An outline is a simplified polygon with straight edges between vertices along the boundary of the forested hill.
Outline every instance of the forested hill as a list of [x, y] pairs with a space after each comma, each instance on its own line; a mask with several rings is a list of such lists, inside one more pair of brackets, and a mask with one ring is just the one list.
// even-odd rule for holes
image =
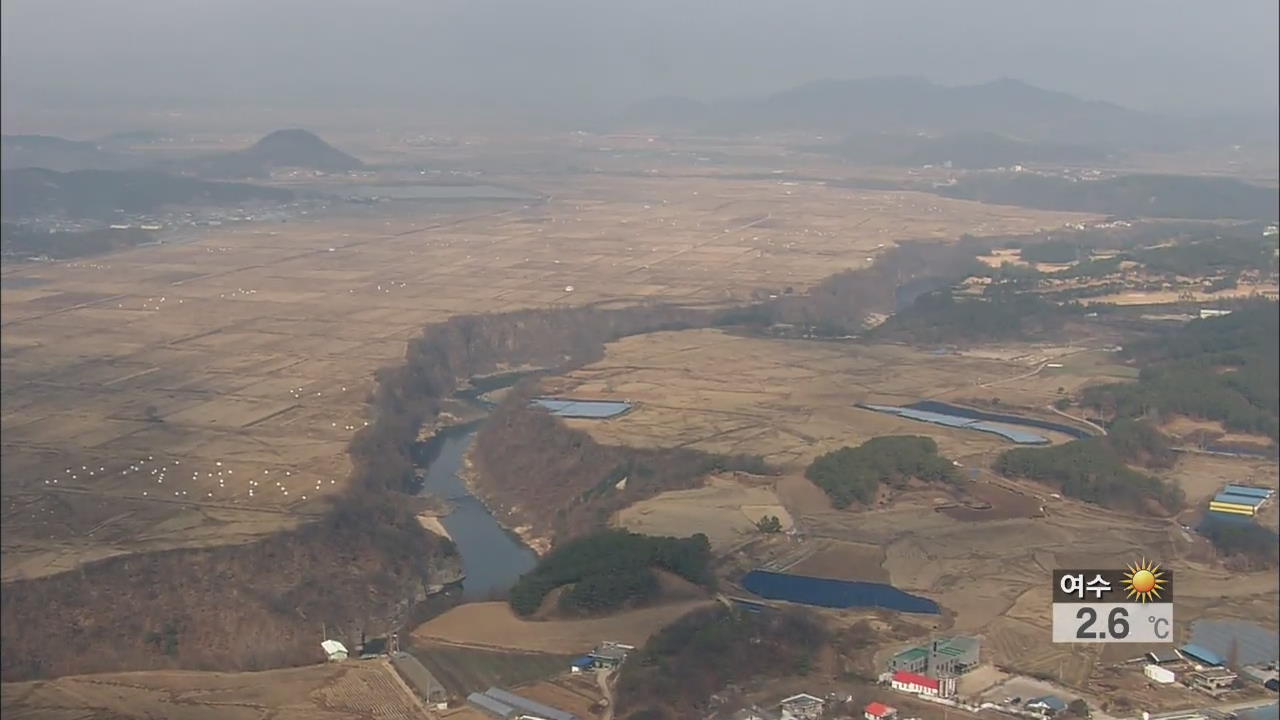
[[37, 168], [4, 170], [0, 182], [0, 204], [5, 218], [20, 218], [47, 215], [63, 215], [74, 218], [112, 218], [119, 211], [130, 213], [152, 212], [165, 206], [180, 205], [222, 206], [256, 202], [286, 202], [295, 196], [290, 190], [239, 183], [212, 182], [151, 171], [83, 170], [63, 173]]
[[105, 150], [94, 142], [71, 140], [54, 136], [38, 135], [5, 135], [0, 138], [0, 164], [4, 169], [31, 168], [37, 167], [60, 171], [92, 169], [120, 169], [141, 165], [140, 160]]
[[569, 613], [596, 613], [617, 610], [627, 605], [645, 602], [655, 597], [660, 589], [652, 570], [656, 568], [666, 570], [696, 584], [711, 587], [715, 581], [710, 569], [711, 552], [707, 536], [698, 534], [688, 538], [656, 537], [635, 534], [625, 530], [602, 530], [567, 542], [542, 559], [534, 569], [520, 578], [510, 591], [510, 604], [517, 614], [528, 615], [538, 610], [547, 594], [558, 588], [569, 586], [559, 599], [559, 609]]
[[227, 178], [253, 178], [266, 176], [277, 168], [297, 168], [330, 173], [342, 173], [365, 167], [362, 161], [334, 147], [313, 133], [303, 129], [285, 129], [271, 132], [253, 145], [242, 150], [195, 159], [185, 164], [203, 176]]
[[1226, 316], [1195, 320], [1173, 331], [1131, 346], [1125, 351], [1131, 360], [1142, 367], [1138, 382], [1110, 384], [1086, 389], [1081, 401], [1103, 416], [1140, 417], [1154, 413], [1177, 414], [1221, 422], [1227, 430], [1264, 435], [1276, 441], [1280, 433], [1280, 307], [1276, 302], [1259, 300]]

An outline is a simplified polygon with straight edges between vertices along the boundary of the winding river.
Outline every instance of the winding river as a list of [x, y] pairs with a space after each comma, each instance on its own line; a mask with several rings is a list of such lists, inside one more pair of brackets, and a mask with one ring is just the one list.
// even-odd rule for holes
[[464, 600], [485, 600], [494, 598], [506, 591], [520, 575], [533, 568], [537, 560], [536, 554], [500, 525], [485, 506], [471, 494], [460, 474], [465, 456], [478, 430], [478, 423], [444, 429], [417, 449], [416, 458], [420, 466], [426, 469], [420, 495], [431, 495], [447, 500], [453, 507], [452, 513], [439, 519], [456, 544], [462, 561], [465, 578], [462, 585]]

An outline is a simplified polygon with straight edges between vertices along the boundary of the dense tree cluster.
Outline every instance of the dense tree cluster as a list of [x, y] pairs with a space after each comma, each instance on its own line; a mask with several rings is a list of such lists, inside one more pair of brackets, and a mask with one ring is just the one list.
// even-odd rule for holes
[[819, 650], [827, 641], [827, 632], [811, 613], [799, 610], [773, 611], [759, 613], [737, 612], [719, 606], [692, 613], [660, 631], [623, 666], [618, 688], [618, 708], [629, 718], [681, 718], [705, 715], [707, 698], [731, 683], [744, 684], [761, 678], [803, 674], [810, 669]]
[[793, 293], [784, 288], [774, 298], [749, 306], [721, 311], [711, 322], [716, 326], [743, 325], [759, 328], [772, 325], [798, 336], [841, 337], [863, 332], [869, 315], [889, 313], [909, 304], [921, 293], [947, 287], [981, 271], [983, 266], [974, 256], [989, 249], [981, 239], [969, 237], [957, 243], [904, 242], [883, 253], [871, 267], [837, 273], [825, 279], [807, 293]]
[[783, 527], [780, 518], [775, 515], [765, 515], [761, 519], [755, 523], [758, 530], [763, 533], [769, 534], [781, 532]]
[[511, 589], [509, 601], [514, 611], [521, 615], [528, 615], [538, 610], [547, 594], [558, 587], [574, 585], [561, 596], [561, 608], [567, 611], [599, 612], [617, 609], [625, 604], [648, 599], [657, 592], [657, 583], [650, 569], [661, 568], [700, 585], [713, 587], [715, 580], [710, 568], [711, 554], [709, 541], [705, 535], [699, 534], [686, 538], [644, 536], [624, 530], [609, 529], [576, 538], [560, 546], [543, 558], [533, 570], [522, 576]]
[[826, 492], [836, 507], [845, 508], [855, 501], [865, 504], [873, 503], [881, 483], [898, 483], [910, 478], [941, 482], [954, 482], [960, 478], [952, 462], [937, 454], [937, 445], [932, 438], [921, 436], [884, 436], [871, 439], [857, 447], [845, 447], [818, 457], [810, 464], [805, 475]]
[[1199, 532], [1209, 538], [1217, 550], [1226, 560], [1229, 565], [1233, 565], [1240, 569], [1257, 569], [1274, 568], [1280, 561], [1280, 545], [1276, 532], [1255, 523], [1241, 520], [1206, 518], [1205, 522], [1198, 528]]
[[1022, 339], [1036, 337], [1060, 328], [1075, 309], [1047, 302], [1034, 295], [1016, 292], [1014, 288], [1001, 285], [992, 285], [984, 298], [958, 298], [948, 288], [919, 296], [909, 308], [896, 314], [872, 331], [871, 335], [878, 338], [903, 339], [926, 344]]
[[6, 218], [36, 217], [43, 215], [63, 215], [74, 218], [116, 218], [118, 212], [135, 213], [152, 212], [164, 206], [237, 206], [253, 202], [280, 203], [295, 200], [295, 193], [287, 189], [229, 182], [213, 182], [148, 170], [81, 170], [62, 173], [40, 168], [19, 168], [0, 172], [0, 205]]
[[1152, 271], [1188, 277], [1199, 277], [1219, 272], [1230, 272], [1234, 274], [1248, 270], [1274, 272], [1276, 267], [1275, 240], [1256, 234], [1248, 236], [1231, 235], [1201, 239], [1189, 242], [1165, 244], [1139, 250], [1133, 253], [1133, 259], [1143, 264]]
[[1275, 380], [1280, 373], [1280, 316], [1276, 302], [1256, 301], [1227, 316], [1196, 320], [1175, 331], [1133, 346], [1127, 353], [1143, 365], [1138, 382], [1101, 385], [1085, 390], [1081, 402], [1102, 414], [1134, 418], [1156, 413], [1173, 413], [1222, 422], [1227, 429], [1265, 435], [1275, 440], [1280, 433], [1280, 391]]
[[1079, 244], [1068, 239], [1054, 239], [1044, 242], [1025, 245], [1020, 249], [1020, 257], [1025, 261], [1033, 263], [1071, 263], [1081, 259], [1082, 255], [1087, 256], [1088, 251], [1082, 249]]
[[1006, 451], [996, 461], [995, 470], [1003, 475], [1028, 478], [1052, 484], [1065, 495], [1110, 508], [1161, 514], [1179, 509], [1184, 501], [1180, 488], [1131, 468], [1128, 463], [1140, 464], [1149, 467], [1167, 467], [1173, 459], [1165, 440], [1155, 429], [1144, 423], [1123, 420], [1114, 424], [1108, 435], [1077, 440], [1047, 448], [1017, 448]]

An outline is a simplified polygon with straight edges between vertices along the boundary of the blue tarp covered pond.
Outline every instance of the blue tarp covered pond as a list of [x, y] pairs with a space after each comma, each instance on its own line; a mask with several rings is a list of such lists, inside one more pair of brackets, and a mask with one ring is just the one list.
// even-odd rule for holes
[[615, 417], [629, 411], [631, 407], [630, 403], [619, 401], [581, 400], [562, 398], [541, 397], [533, 399], [531, 404], [542, 407], [559, 417], [589, 419], [605, 419]]
[[884, 583], [839, 580], [757, 570], [745, 574], [742, 583], [744, 588], [761, 597], [829, 608], [875, 607], [913, 613], [940, 614], [940, 608], [934, 601], [907, 593]]

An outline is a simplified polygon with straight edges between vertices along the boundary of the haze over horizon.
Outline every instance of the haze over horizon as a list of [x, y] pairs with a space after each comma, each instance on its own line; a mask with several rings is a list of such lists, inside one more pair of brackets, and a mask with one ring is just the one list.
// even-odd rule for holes
[[567, 113], [604, 111], [648, 98], [675, 95], [707, 100], [770, 93], [814, 80], [913, 75], [948, 84], [979, 83], [1010, 76], [1042, 87], [1143, 110], [1191, 115], [1274, 113], [1278, 104], [1277, 3], [1253, 0], [1211, 6], [1186, 0], [1163, 2], [1036, 4], [1005, 0], [974, 4], [943, 4], [912, 0], [882, 4], [820, 0], [795, 5], [748, 0], [727, 5], [656, 0], [617, 6], [574, 0], [529, 4], [500, 0], [442, 0], [426, 5], [394, 1], [280, 0], [261, 6], [248, 0], [131, 0], [127, 9], [82, 0], [11, 0], [3, 4], [3, 94], [6, 107], [72, 107], [82, 103], [272, 104], [340, 107], [353, 103], [434, 109], [446, 104], [530, 105]]

